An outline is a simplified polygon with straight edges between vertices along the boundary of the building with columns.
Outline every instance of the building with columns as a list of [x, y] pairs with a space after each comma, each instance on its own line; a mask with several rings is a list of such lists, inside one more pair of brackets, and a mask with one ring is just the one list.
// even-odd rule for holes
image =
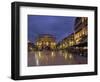
[[36, 47], [40, 50], [46, 49], [49, 50], [55, 50], [56, 48], [56, 42], [55, 37], [49, 34], [43, 34], [38, 37], [37, 38], [35, 44]]

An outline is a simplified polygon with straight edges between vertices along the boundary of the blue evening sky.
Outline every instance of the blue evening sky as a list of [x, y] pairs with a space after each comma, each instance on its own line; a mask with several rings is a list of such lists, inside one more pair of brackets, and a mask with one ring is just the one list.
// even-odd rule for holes
[[61, 41], [62, 39], [66, 37], [73, 32], [74, 26], [74, 22], [76, 17], [62, 16], [53, 16], [39, 15], [28, 15], [28, 41], [34, 42], [39, 35], [42, 34], [49, 34], [53, 35], [56, 39], [57, 42]]

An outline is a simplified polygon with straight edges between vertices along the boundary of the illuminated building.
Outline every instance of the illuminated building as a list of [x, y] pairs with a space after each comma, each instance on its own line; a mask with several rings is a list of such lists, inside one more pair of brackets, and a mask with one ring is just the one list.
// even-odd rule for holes
[[78, 17], [75, 19], [75, 23], [74, 34], [74, 39], [77, 45], [78, 44], [83, 43], [83, 42], [87, 42], [88, 30], [87, 26], [88, 20], [88, 18], [86, 17]]
[[36, 49], [41, 50], [45, 49], [46, 50], [50, 50], [61, 49], [65, 49], [73, 47], [77, 47], [75, 48], [79, 47], [81, 49], [82, 48], [87, 49], [87, 44], [88, 30], [87, 25], [88, 27], [87, 23], [88, 25], [88, 18], [86, 17], [76, 17], [75, 22], [73, 29], [73, 32], [67, 36], [63, 39], [57, 44], [56, 41], [55, 37], [51, 36], [53, 35], [47, 34], [43, 34], [38, 36], [35, 42], [35, 45]]
[[51, 50], [55, 50], [56, 48], [56, 42], [55, 37], [51, 36], [53, 35], [45, 34], [41, 34], [43, 35], [40, 35], [37, 39], [35, 43], [36, 47], [40, 50], [44, 49]]
[[74, 33], [71, 34], [63, 39], [61, 42], [59, 42], [57, 46], [58, 46], [58, 49], [63, 49], [73, 46], [75, 44], [74, 37]]
[[86, 49], [87, 47], [87, 42], [88, 30], [87, 26], [88, 22], [88, 18], [86, 17], [76, 17], [75, 22], [74, 32], [72, 33], [68, 36], [63, 39], [63, 40], [58, 43], [57, 48], [60, 49], [64, 49], [76, 46], [77, 47], [81, 47]]

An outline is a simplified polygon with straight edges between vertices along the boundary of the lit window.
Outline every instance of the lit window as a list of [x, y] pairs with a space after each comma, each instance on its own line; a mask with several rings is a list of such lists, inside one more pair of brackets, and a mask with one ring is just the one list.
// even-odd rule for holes
[[49, 44], [49, 42], [46, 42], [47, 47]]

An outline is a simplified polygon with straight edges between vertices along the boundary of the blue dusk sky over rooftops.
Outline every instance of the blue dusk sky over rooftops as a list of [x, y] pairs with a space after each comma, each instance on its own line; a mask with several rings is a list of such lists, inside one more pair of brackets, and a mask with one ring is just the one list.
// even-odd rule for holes
[[35, 42], [36, 38], [41, 34], [49, 34], [55, 37], [57, 42], [61, 41], [63, 39], [69, 35], [69, 34], [73, 33], [74, 27], [74, 22], [76, 17], [64, 16], [54, 16], [40, 15], [28, 15], [28, 41]]

